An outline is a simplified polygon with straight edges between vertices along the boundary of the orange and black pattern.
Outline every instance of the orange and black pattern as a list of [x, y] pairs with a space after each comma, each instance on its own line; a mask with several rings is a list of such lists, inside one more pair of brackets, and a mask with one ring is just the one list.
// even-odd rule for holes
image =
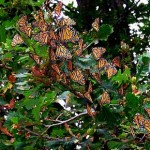
[[70, 73], [70, 77], [73, 81], [78, 83], [82, 85], [85, 85], [85, 78], [81, 71], [82, 70], [77, 69], [75, 70], [74, 71]]

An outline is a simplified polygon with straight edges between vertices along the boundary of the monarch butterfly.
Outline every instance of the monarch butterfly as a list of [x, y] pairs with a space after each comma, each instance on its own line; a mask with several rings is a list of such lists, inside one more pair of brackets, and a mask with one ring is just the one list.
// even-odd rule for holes
[[92, 83], [90, 81], [88, 89], [88, 93], [91, 93], [93, 91], [92, 87]]
[[93, 103], [93, 101], [89, 92], [86, 92], [84, 95], [84, 96], [89, 102]]
[[33, 36], [33, 38], [36, 42], [37, 41], [42, 45], [44, 45], [48, 43], [49, 37], [49, 32], [39, 32], [38, 34]]
[[50, 59], [51, 61], [55, 61], [56, 59], [55, 54], [53, 50], [54, 49], [50, 49]]
[[61, 72], [58, 66], [56, 65], [58, 64], [52, 64], [51, 67], [59, 76], [61, 73]]
[[145, 108], [145, 110], [148, 114], [149, 118], [150, 116], [150, 108]]
[[142, 115], [138, 113], [137, 112], [133, 120], [134, 122], [137, 126], [139, 129], [142, 125], [143, 126], [144, 119]]
[[96, 18], [92, 24], [92, 27], [97, 31], [99, 31], [99, 25], [100, 21], [99, 18]]
[[11, 41], [11, 46], [13, 46], [13, 47], [17, 45], [18, 44], [23, 44], [24, 42], [22, 38], [19, 34], [16, 34], [13, 38], [12, 43]]
[[94, 78], [99, 84], [101, 82], [100, 78], [100, 74], [95, 72], [93, 72], [92, 74], [91, 72], [92, 78]]
[[106, 92], [108, 91], [104, 91], [101, 97], [100, 103], [101, 105], [105, 104], [109, 104], [110, 102], [110, 97], [108, 93]]
[[42, 20], [43, 22], [44, 20], [44, 15], [42, 11], [40, 10], [36, 12], [38, 13], [33, 15], [35, 20], [38, 21]]
[[101, 58], [102, 54], [104, 54], [106, 51], [106, 49], [102, 47], [94, 47], [92, 50], [94, 58], [97, 60]]
[[83, 39], [81, 39], [78, 41], [79, 49], [75, 51], [75, 53], [77, 56], [81, 56], [83, 49]]
[[67, 26], [71, 26], [76, 25], [76, 23], [73, 19], [69, 18], [60, 18], [62, 19], [56, 20], [57, 25], [61, 27], [62, 27], [66, 25]]
[[68, 70], [71, 71], [72, 71], [73, 67], [72, 61], [70, 59], [68, 62]]
[[58, 59], [71, 59], [72, 57], [71, 53], [70, 52], [66, 47], [61, 44], [59, 46], [58, 44], [55, 54]]
[[150, 133], [150, 120], [149, 119], [145, 119], [147, 120], [144, 120], [143, 124], [145, 129], [149, 131]]
[[29, 36], [27, 37], [30, 37], [32, 32], [32, 28], [29, 26], [21, 26], [23, 27], [19, 27], [19, 30], [27, 35]]
[[70, 77], [73, 81], [78, 83], [82, 85], [85, 85], [85, 78], [80, 69], [75, 69], [74, 71], [70, 73]]
[[122, 95], [124, 94], [124, 90], [128, 87], [128, 84], [121, 84], [120, 88], [119, 89], [119, 94]]
[[100, 69], [100, 70], [108, 66], [109, 64], [106, 59], [102, 58], [101, 57], [98, 61], [98, 69]]
[[60, 16], [62, 8], [63, 3], [62, 2], [58, 2], [55, 8], [54, 9], [55, 15], [56, 13], [59, 17]]
[[108, 66], [108, 68], [106, 70], [107, 75], [108, 79], [109, 79], [117, 73], [117, 71], [115, 67], [113, 66]]
[[88, 115], [93, 117], [95, 117], [93, 116], [97, 114], [95, 112], [91, 110], [90, 106], [87, 104], [86, 106]]
[[57, 35], [55, 33], [52, 29], [50, 29], [49, 34], [49, 39], [52, 40], [50, 39], [57, 40], [58, 39]]
[[41, 58], [37, 55], [30, 53], [29, 55], [39, 66], [42, 62]]
[[58, 41], [54, 40], [48, 40], [48, 43], [47, 43], [51, 48], [56, 49], [57, 47], [57, 43], [56, 42]]
[[36, 21], [34, 22], [32, 22], [32, 24], [34, 27], [38, 27], [41, 31], [46, 31], [48, 27], [48, 26], [44, 19], [44, 15], [42, 11], [40, 10], [37, 12], [38, 13], [33, 15]]
[[68, 26], [64, 26], [64, 27], [60, 29], [59, 33], [59, 37], [62, 42], [75, 42], [79, 40], [79, 37], [77, 33], [74, 29], [74, 28]]
[[20, 27], [23, 27], [27, 25], [27, 15], [23, 16], [19, 19], [18, 24]]
[[119, 57], [115, 57], [112, 61], [112, 62], [114, 66], [120, 67], [120, 58]]
[[32, 25], [35, 27], [39, 28], [41, 32], [42, 31], [45, 32], [47, 30], [48, 26], [45, 22], [46, 21], [41, 20], [39, 21], [32, 22]]

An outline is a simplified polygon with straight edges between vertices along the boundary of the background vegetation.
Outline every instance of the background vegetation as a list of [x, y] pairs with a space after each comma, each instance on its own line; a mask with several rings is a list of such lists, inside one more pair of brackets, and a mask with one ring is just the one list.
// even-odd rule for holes
[[[76, 41], [61, 41], [58, 34], [60, 29], [63, 28], [57, 21], [59, 20], [55, 14], [54, 8], [56, 8], [57, 2], [44, 1], [18, 0], [1, 0], [0, 3], [0, 149], [23, 149], [27, 150], [46, 149], [118, 149], [149, 149], [150, 145], [149, 139], [150, 125], [150, 81], [149, 64], [150, 54], [148, 51], [150, 30], [149, 25], [150, 4], [142, 4], [138, 5], [138, 2], [122, 0], [105, 0], [85, 1], [83, 0], [77, 1], [78, 7], [74, 8], [72, 3], [67, 6], [63, 5], [62, 12], [76, 22], [76, 25], [72, 27], [75, 34], [77, 33], [83, 43]], [[32, 28], [32, 33], [37, 34], [43, 29], [34, 28], [32, 22], [36, 21], [33, 15], [37, 13], [38, 10], [42, 10], [45, 16], [45, 22], [53, 29], [56, 36], [58, 35], [57, 39], [52, 38], [49, 43], [41, 44], [40, 41], [28, 36], [19, 30], [18, 21], [22, 16], [27, 15], [29, 24]], [[94, 57], [92, 51], [93, 47], [103, 47], [107, 49], [103, 56], [111, 65], [117, 69], [117, 73], [108, 79], [107, 68], [97, 69], [97, 61]], [[72, 56], [72, 60], [64, 59], [58, 59], [54, 60], [56, 66], [54, 70], [51, 50], [55, 51], [60, 43], [66, 46]], [[72, 80], [69, 73], [78, 68], [81, 70], [85, 78], [85, 84], [81, 84]], [[24, 44], [12, 46], [12, 39], [16, 33], [20, 34], [24, 41]], [[131, 31], [129, 26], [134, 23], [143, 23], [139, 28], [140, 34], [133, 30]], [[96, 18], [100, 18], [100, 26], [98, 32], [93, 28], [92, 24]], [[82, 55], [78, 55], [75, 51], [79, 49], [82, 50]], [[107, 92], [109, 96], [103, 97], [103, 92]], [[103, 98], [107, 103], [102, 103]], [[66, 74], [66, 83], [64, 80]], [[46, 31], [50, 31], [49, 27]], [[92, 75], [95, 74], [99, 76]]]

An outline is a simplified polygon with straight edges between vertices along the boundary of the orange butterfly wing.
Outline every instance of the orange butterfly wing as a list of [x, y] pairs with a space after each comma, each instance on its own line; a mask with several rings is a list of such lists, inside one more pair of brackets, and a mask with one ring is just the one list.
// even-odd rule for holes
[[82, 70], [77, 69], [75, 70], [74, 71], [70, 73], [70, 77], [73, 81], [78, 83], [82, 85], [85, 85], [85, 80], [84, 76], [81, 71]]
[[94, 58], [97, 60], [100, 59], [102, 55], [106, 52], [106, 49], [102, 47], [94, 47], [92, 50]]
[[138, 128], [141, 128], [139, 127], [143, 126], [144, 119], [142, 115], [138, 113], [137, 113], [134, 118], [135, 119], [133, 119]]
[[19, 19], [18, 24], [20, 27], [26, 26], [27, 24], [27, 15], [23, 16]]
[[61, 72], [58, 66], [56, 65], [58, 64], [52, 64], [51, 66], [54, 71], [59, 75], [61, 74]]
[[117, 71], [115, 67], [111, 66], [109, 66], [106, 71], [108, 78], [109, 79], [117, 73]]
[[146, 121], [145, 119], [143, 124], [145, 129], [149, 132], [150, 132], [150, 119], [146, 119]]
[[105, 91], [104, 91], [101, 97], [100, 103], [101, 105], [105, 104], [109, 104], [110, 102], [110, 98], [109, 94]]
[[39, 42], [40, 44], [44, 45], [48, 43], [49, 37], [49, 32], [42, 32], [38, 33], [38, 34], [33, 36], [33, 38], [34, 40]]
[[119, 57], [115, 57], [112, 61], [113, 65], [117, 67], [120, 67], [121, 63], [120, 65], [120, 58]]
[[101, 57], [98, 61], [98, 69], [100, 69], [100, 70], [108, 66], [109, 64], [106, 59], [102, 58]]
[[62, 8], [63, 3], [62, 2], [58, 2], [55, 8], [54, 7], [54, 12], [59, 16], [60, 16]]
[[41, 58], [37, 55], [30, 53], [29, 55], [38, 65], [41, 64]]
[[86, 92], [84, 95], [85, 98], [91, 103], [93, 103], [93, 101], [89, 92]]
[[29, 26], [21, 26], [23, 27], [19, 27], [19, 30], [24, 33], [29, 37], [30, 37], [32, 32], [32, 28]]
[[12, 43], [11, 41], [11, 46], [13, 46], [13, 47], [17, 45], [18, 44], [23, 44], [24, 42], [22, 38], [19, 34], [16, 34], [13, 38]]
[[72, 57], [71, 53], [70, 52], [64, 45], [60, 44], [59, 46], [58, 44], [55, 54], [58, 59], [71, 59]]
[[99, 31], [99, 25], [100, 21], [99, 18], [96, 18], [92, 24], [92, 27], [97, 31]]

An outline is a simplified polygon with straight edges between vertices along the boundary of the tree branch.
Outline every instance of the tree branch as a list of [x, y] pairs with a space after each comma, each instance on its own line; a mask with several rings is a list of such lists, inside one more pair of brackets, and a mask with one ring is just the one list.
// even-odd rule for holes
[[12, 68], [3, 64], [0, 64], [0, 67], [3, 68], [10, 70], [12, 70]]
[[39, 136], [42, 136], [43, 138], [43, 136], [47, 131], [48, 130], [52, 127], [61, 125], [72, 121], [79, 117], [84, 116], [82, 115], [86, 115], [89, 113], [86, 112], [85, 112], [78, 114], [78, 115], [71, 118], [63, 121], [59, 120], [55, 120], [59, 123], [57, 123], [49, 125], [43, 125], [48, 128]]
[[63, 121], [57, 120], [59, 122], [54, 124], [49, 125], [45, 125], [45, 127], [49, 128], [48, 129], [54, 126], [62, 125], [62, 124], [70, 122], [74, 120], [79, 117], [84, 116], [82, 115], [87, 115], [89, 113], [86, 112], [85, 112], [78, 114], [78, 115], [71, 118]]
[[[37, 136], [41, 136], [41, 134], [30, 130], [31, 129], [25, 128], [23, 129], [26, 131], [27, 131], [32, 134]], [[43, 136], [41, 137], [49, 140], [59, 140], [59, 138], [55, 138], [47, 136]]]

